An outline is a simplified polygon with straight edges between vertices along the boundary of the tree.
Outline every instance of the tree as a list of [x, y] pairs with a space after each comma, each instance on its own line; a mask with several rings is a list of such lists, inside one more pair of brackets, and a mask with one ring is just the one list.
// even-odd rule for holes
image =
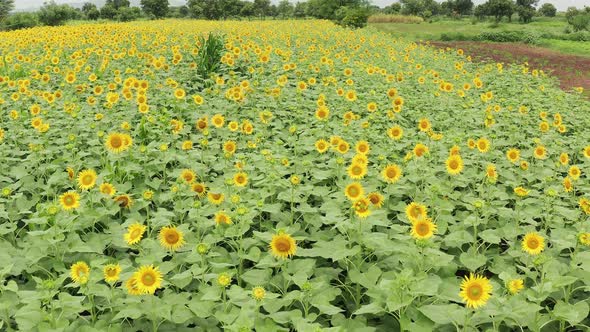
[[4, 22], [3, 27], [8, 30], [15, 30], [20, 29], [31, 28], [37, 26], [39, 22], [36, 13], [13, 13], [6, 18]]
[[251, 2], [245, 2], [243, 6], [240, 11], [240, 16], [246, 17], [250, 17], [255, 15], [255, 8], [253, 3]]
[[282, 17], [282, 18], [291, 17], [293, 16], [294, 8], [294, 6], [287, 0], [281, 0], [278, 5], [277, 8], [278, 15]]
[[501, 20], [503, 16], [507, 17], [510, 22], [515, 10], [515, 3], [511, 0], [489, 0], [485, 5], [487, 15], [494, 16], [497, 23]]
[[531, 22], [532, 18], [536, 12], [534, 7], [538, 2], [540, 0], [516, 0], [516, 8], [519, 16], [519, 20], [524, 23], [528, 23]]
[[148, 15], [150, 15], [158, 19], [164, 17], [168, 12], [169, 8], [169, 4], [168, 0], [141, 0], [140, 5], [141, 3], [142, 10]]
[[469, 15], [472, 13], [474, 5], [472, 1], [473, 0], [456, 0], [454, 1], [453, 2], [453, 10], [460, 15]]
[[418, 16], [424, 11], [424, 7], [423, 3], [419, 0], [400, 0], [402, 7], [401, 13], [405, 15], [411, 15]]
[[115, 19], [115, 18], [118, 13], [116, 8], [111, 4], [105, 4], [100, 10], [100, 17], [104, 19]]
[[382, 11], [383, 11], [384, 14], [399, 14], [402, 8], [400, 3], [399, 2], [395, 2], [388, 6], [384, 7]]
[[555, 6], [553, 4], [549, 3], [544, 3], [539, 9], [538, 11], [540, 15], [548, 17], [555, 17], [557, 12], [557, 10]]
[[45, 25], [52, 26], [56, 26], [61, 25], [67, 20], [72, 18], [76, 16], [75, 10], [70, 6], [65, 4], [57, 5], [54, 1], [48, 2], [50, 3], [46, 3], [41, 8], [38, 14], [39, 21]]
[[122, 7], [130, 7], [130, 3], [129, 0], [106, 0], [105, 6], [109, 5], [113, 7], [117, 10]]
[[9, 12], [14, 8], [14, 5], [13, 0], [0, 0], [0, 21], [1, 21], [8, 16]]
[[480, 20], [482, 20], [488, 15], [489, 11], [487, 4], [483, 4], [476, 6], [473, 13], [475, 17], [479, 19]]
[[118, 13], [116, 17], [117, 20], [123, 22], [132, 21], [137, 19], [142, 16], [141, 15], [141, 10], [137, 7], [120, 7], [117, 11]]
[[256, 15], [262, 17], [264, 17], [270, 14], [270, 0], [254, 0], [254, 10]]
[[213, 20], [221, 18], [222, 14], [222, 10], [219, 1], [215, 0], [189, 0], [187, 4], [192, 16], [198, 18], [204, 18], [208, 19]]
[[85, 2], [82, 8], [82, 12], [86, 18], [87, 19], [91, 20], [95, 20], [99, 18], [100, 14], [95, 4], [89, 2]]
[[297, 2], [295, 5], [293, 15], [298, 18], [302, 18], [306, 16], [307, 4], [306, 2]]

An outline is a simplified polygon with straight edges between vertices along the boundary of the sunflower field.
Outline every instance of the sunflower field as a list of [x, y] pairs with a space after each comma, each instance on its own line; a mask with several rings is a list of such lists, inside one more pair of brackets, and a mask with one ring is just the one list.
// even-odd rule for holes
[[41, 331], [561, 331], [589, 330], [590, 258], [590, 104], [577, 92], [560, 91], [554, 78], [525, 64], [475, 63], [461, 50], [442, 50], [365, 29], [347, 30], [326, 21], [171, 21], [36, 28], [0, 34], [0, 330]]

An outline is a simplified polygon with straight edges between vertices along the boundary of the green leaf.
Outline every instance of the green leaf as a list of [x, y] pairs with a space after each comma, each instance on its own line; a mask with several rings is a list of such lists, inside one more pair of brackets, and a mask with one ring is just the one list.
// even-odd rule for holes
[[441, 325], [453, 323], [460, 323], [464, 322], [467, 312], [465, 308], [461, 307], [456, 304], [446, 304], [442, 305], [428, 305], [418, 308], [419, 311], [431, 320], [436, 323]]
[[314, 245], [312, 249], [299, 249], [297, 253], [298, 256], [309, 257], [320, 257], [332, 259], [333, 261], [337, 261], [343, 259], [347, 257], [353, 256], [360, 252], [361, 248], [357, 245], [351, 248], [348, 248], [349, 242], [341, 236], [337, 236], [331, 241], [319, 241]]
[[471, 271], [475, 272], [478, 268], [486, 264], [487, 260], [486, 256], [483, 255], [478, 253], [472, 252], [465, 252], [460, 255], [459, 259], [462, 264]]
[[562, 301], [558, 301], [554, 308], [553, 313], [557, 318], [565, 320], [571, 324], [571, 325], [575, 325], [579, 323], [587, 317], [589, 313], [589, 308], [588, 304], [584, 301], [577, 302], [576, 304], [570, 304]]

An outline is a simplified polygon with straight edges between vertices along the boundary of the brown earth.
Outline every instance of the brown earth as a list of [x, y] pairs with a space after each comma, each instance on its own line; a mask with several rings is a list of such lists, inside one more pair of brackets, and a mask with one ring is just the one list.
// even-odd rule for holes
[[585, 96], [590, 97], [590, 58], [586, 57], [565, 54], [545, 48], [537, 47], [532, 47], [528, 45], [517, 43], [499, 43], [477, 42], [460, 41], [454, 42], [444, 42], [432, 41], [428, 44], [441, 48], [460, 48], [464, 50], [466, 55], [471, 55], [474, 60], [481, 61], [489, 61], [509, 63], [519, 63], [528, 62], [529, 66], [534, 69], [540, 69], [558, 78], [560, 83], [560, 87], [565, 91], [571, 91], [575, 87], [583, 87]]

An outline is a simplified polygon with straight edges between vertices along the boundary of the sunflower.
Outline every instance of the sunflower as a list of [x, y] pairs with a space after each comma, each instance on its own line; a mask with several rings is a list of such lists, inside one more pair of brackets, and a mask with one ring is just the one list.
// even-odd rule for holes
[[133, 202], [133, 201], [130, 196], [126, 194], [121, 194], [123, 195], [119, 195], [114, 198], [115, 202], [122, 208], [129, 208], [132, 206]]
[[497, 180], [498, 175], [496, 167], [494, 164], [488, 164], [486, 168], [486, 177], [487, 177], [489, 181], [494, 182]]
[[190, 169], [184, 169], [181, 171], [180, 178], [183, 179], [186, 183], [191, 184], [196, 180], [196, 175], [194, 171]]
[[368, 142], [363, 140], [356, 142], [355, 149], [358, 154], [366, 155], [369, 154], [370, 150], [370, 146]]
[[413, 150], [413, 152], [416, 157], [421, 157], [429, 152], [429, 148], [423, 144], [421, 143], [417, 143], [419, 144], [416, 144]]
[[207, 191], [206, 185], [203, 183], [193, 183], [191, 186], [191, 190], [197, 194], [199, 198], [204, 197]]
[[326, 120], [328, 119], [330, 112], [330, 110], [325, 106], [319, 106], [315, 113], [315, 117], [319, 120], [321, 121]]
[[352, 207], [357, 217], [358, 217], [363, 219], [367, 217], [372, 213], [369, 209], [371, 202], [368, 198], [364, 197], [357, 199], [353, 204]]
[[530, 191], [522, 187], [516, 187], [515, 189], [514, 187], [514, 192], [517, 196], [522, 197], [524, 197], [528, 195]]
[[270, 247], [271, 252], [273, 256], [284, 259], [288, 258], [296, 253], [296, 249], [297, 249], [295, 240], [288, 234], [280, 232], [279, 234], [273, 236], [271, 240]]
[[490, 148], [490, 143], [488, 139], [484, 138], [479, 138], [476, 144], [479, 151], [479, 152], [484, 153], [488, 152]]
[[590, 246], [590, 233], [586, 232], [585, 233], [581, 233], [578, 235], [578, 239], [580, 243], [581, 244], [586, 246]]
[[231, 283], [231, 277], [229, 274], [225, 273], [222, 273], [218, 275], [217, 280], [217, 284], [220, 286], [224, 287], [224, 288], [230, 285]]
[[428, 132], [431, 128], [431, 124], [429, 120], [425, 118], [421, 118], [423, 119], [420, 119], [418, 125], [418, 129], [422, 132]]
[[234, 185], [238, 187], [243, 187], [247, 185], [248, 183], [248, 178], [247, 174], [243, 172], [239, 172], [234, 175], [233, 180]]
[[218, 193], [208, 192], [207, 197], [210, 203], [211, 202], [213, 204], [218, 205], [222, 203], [224, 201], [225, 197], [223, 193]]
[[124, 235], [124, 239], [127, 243], [128, 245], [132, 245], [138, 243], [141, 239], [147, 227], [144, 225], [139, 223], [135, 223], [128, 226], [126, 235], [125, 233]]
[[359, 180], [357, 179], [362, 179], [367, 173], [367, 167], [364, 165], [360, 163], [353, 163], [348, 167], [347, 172], [348, 176], [352, 179]]
[[189, 140], [186, 140], [182, 142], [181, 149], [185, 151], [193, 149], [193, 142]]
[[322, 154], [326, 152], [329, 148], [329, 143], [323, 139], [321, 139], [315, 142], [315, 147], [318, 152]]
[[73, 168], [71, 167], [67, 167], [66, 170], [67, 171], [69, 180], [72, 180], [75, 176], [75, 172]]
[[345, 142], [347, 141], [342, 140], [337, 146], [336, 149], [339, 153], [344, 154], [349, 151], [350, 147], [349, 143]]
[[118, 281], [120, 276], [121, 268], [119, 264], [118, 263], [116, 264], [110, 264], [106, 265], [103, 269], [104, 279], [107, 283], [114, 283]]
[[115, 194], [116, 190], [116, 189], [112, 184], [108, 183], [104, 182], [106, 183], [102, 183], [99, 187], [99, 191], [103, 194], [110, 196], [112, 196]]
[[532, 255], [538, 255], [544, 250], [545, 242], [544, 238], [536, 233], [529, 233], [524, 236], [522, 243], [522, 250]]
[[542, 145], [537, 145], [539, 146], [535, 147], [534, 152], [533, 154], [535, 158], [540, 159], [545, 159], [547, 154], [546, 148]]
[[373, 192], [369, 194], [368, 193], [367, 197], [373, 206], [379, 208], [383, 205], [384, 199], [383, 195], [377, 192]]
[[590, 200], [584, 197], [581, 197], [578, 203], [580, 207], [584, 212], [586, 215], [590, 215]]
[[78, 184], [81, 190], [88, 190], [94, 187], [96, 183], [97, 175], [95, 171], [91, 169], [87, 169], [80, 172], [77, 179]]
[[72, 265], [70, 269], [70, 276], [73, 281], [79, 284], [87, 284], [90, 273], [90, 269], [86, 262], [79, 261]]
[[259, 286], [252, 288], [252, 296], [255, 300], [259, 301], [263, 300], [266, 295], [266, 292], [264, 288], [260, 286]]
[[394, 164], [390, 164], [385, 167], [381, 173], [382, 179], [387, 182], [390, 183], [395, 183], [399, 180], [402, 175], [402, 171], [400, 167], [399, 166]]
[[236, 142], [232, 141], [228, 141], [224, 143], [223, 148], [224, 152], [230, 155], [233, 155], [236, 151], [237, 147]]
[[137, 287], [136, 279], [133, 276], [126, 281], [125, 286], [126, 287], [129, 294], [132, 295], [140, 295], [142, 294], [140, 290]]
[[507, 282], [507, 286], [510, 293], [514, 295], [515, 294], [521, 291], [524, 287], [524, 283], [523, 279], [512, 279]]
[[170, 251], [176, 251], [185, 244], [183, 233], [173, 226], [170, 227], [164, 227], [160, 230], [159, 235], [159, 239], [161, 246]]
[[517, 149], [513, 148], [509, 150], [508, 150], [506, 154], [507, 159], [511, 162], [513, 163], [517, 163], [520, 157], [520, 151]]
[[224, 126], [225, 122], [225, 118], [220, 114], [215, 114], [211, 119], [212, 124], [217, 128], [220, 128]]
[[472, 149], [476, 148], [476, 144], [475, 140], [474, 140], [471, 138], [469, 138], [467, 142], [467, 144], [468, 148]]
[[459, 295], [467, 305], [467, 307], [472, 308], [477, 308], [485, 305], [491, 296], [492, 286], [487, 278], [482, 276], [475, 275], [471, 272], [469, 277], [465, 276], [465, 277], [461, 284], [460, 291]]
[[406, 206], [405, 211], [407, 217], [411, 222], [415, 222], [420, 221], [426, 218], [427, 218], [427, 207], [424, 205], [419, 203], [413, 202]]
[[133, 279], [135, 279], [134, 285], [141, 294], [153, 294], [157, 289], [161, 287], [162, 279], [163, 281], [162, 275], [158, 268], [151, 265], [147, 265], [139, 268], [133, 275]]
[[221, 225], [221, 224], [225, 225], [229, 225], [233, 223], [231, 217], [224, 212], [222, 211], [215, 213], [214, 218], [215, 221], [217, 225]]
[[569, 177], [565, 177], [562, 182], [565, 192], [571, 192], [573, 189], [573, 184], [570, 178]]
[[392, 127], [387, 130], [387, 134], [391, 139], [398, 140], [402, 138], [403, 134], [403, 130], [402, 128], [398, 126], [393, 126], [395, 127]]
[[585, 147], [584, 146], [583, 153], [584, 157], [586, 158], [590, 158], [590, 145], [589, 145]]
[[420, 240], [425, 240], [431, 238], [437, 230], [437, 226], [434, 224], [430, 218], [424, 218], [424, 219], [412, 222], [411, 235], [414, 238]]
[[107, 136], [105, 143], [105, 145], [108, 150], [114, 153], [118, 153], [122, 152], [127, 149], [128, 145], [125, 143], [126, 139], [123, 134], [117, 133], [112, 133]]
[[61, 195], [59, 199], [61, 205], [64, 210], [70, 210], [79, 208], [79, 201], [80, 197], [78, 193], [74, 191], [70, 191]]
[[460, 147], [458, 145], [454, 145], [454, 147], [453, 145], [449, 151], [449, 155], [451, 156], [460, 155]]
[[445, 163], [447, 172], [451, 175], [456, 175], [461, 173], [463, 169], [463, 161], [460, 155], [451, 155], [446, 161]]
[[569, 164], [569, 155], [566, 153], [561, 153], [559, 159], [560, 163], [564, 166], [565, 166]]
[[573, 180], [578, 180], [581, 174], [581, 171], [579, 167], [574, 165], [569, 168], [568, 174], [572, 179]]
[[354, 182], [349, 184], [345, 187], [344, 193], [347, 198], [352, 201], [355, 201], [364, 195], [364, 189], [360, 183], [358, 182]]

